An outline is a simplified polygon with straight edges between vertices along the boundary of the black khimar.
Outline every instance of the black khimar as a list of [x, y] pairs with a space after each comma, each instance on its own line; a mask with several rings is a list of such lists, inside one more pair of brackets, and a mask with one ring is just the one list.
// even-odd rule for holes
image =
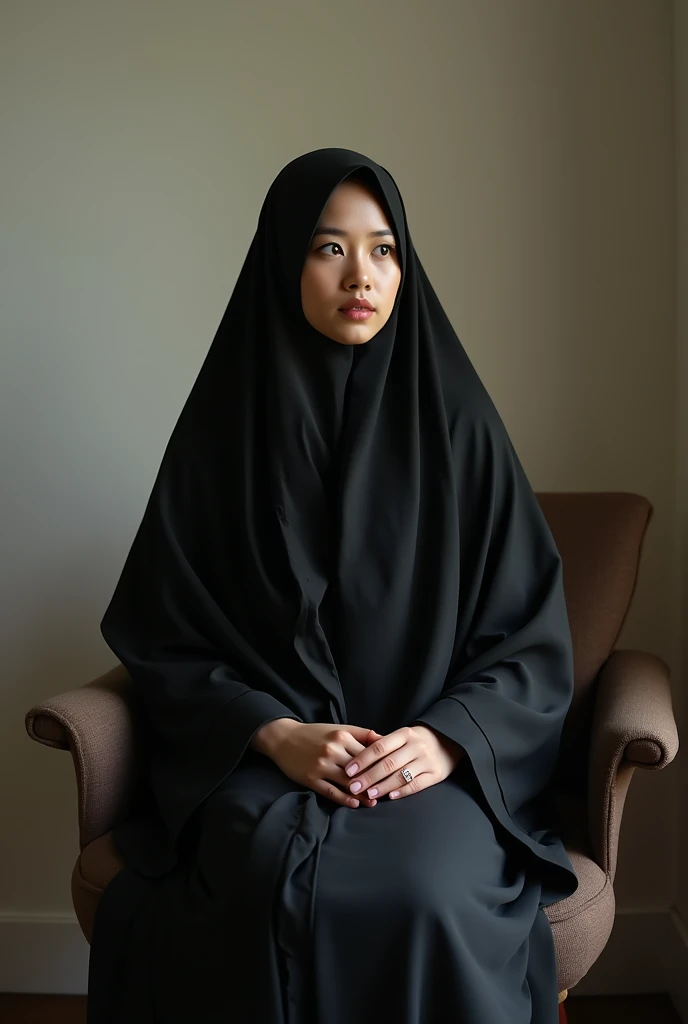
[[[199, 816], [238, 768], [267, 763], [247, 747], [259, 727], [275, 718], [356, 724], [384, 732], [421, 722], [461, 743], [467, 753], [457, 774], [475, 779], [473, 803], [540, 874], [539, 908], [573, 892], [578, 882], [553, 824], [549, 793], [573, 688], [572, 654], [559, 553], [501, 419], [448, 320], [413, 247], [401, 197], [392, 176], [371, 158], [333, 147], [305, 154], [289, 163], [274, 180], [261, 209], [258, 227], [214, 341], [169, 441], [147, 507], [101, 627], [106, 642], [130, 672], [149, 727], [150, 777], [164, 848], [175, 850], [183, 833], [192, 850]], [[390, 218], [403, 272], [393, 311], [386, 325], [365, 345], [340, 345], [308, 325], [300, 305], [300, 274], [313, 231], [332, 191], [354, 171], [369, 181]], [[374, 815], [379, 809], [342, 809], [286, 780], [284, 836], [298, 811], [301, 831], [319, 850], [338, 815]], [[124, 823], [118, 841], [133, 866], [146, 860], [144, 830]], [[240, 1020], [291, 1021], [294, 988], [286, 998], [282, 1011], [273, 992], [270, 1008]], [[286, 855], [277, 865], [285, 891], [298, 870]], [[387, 807], [384, 814], [423, 799], [423, 793]]]

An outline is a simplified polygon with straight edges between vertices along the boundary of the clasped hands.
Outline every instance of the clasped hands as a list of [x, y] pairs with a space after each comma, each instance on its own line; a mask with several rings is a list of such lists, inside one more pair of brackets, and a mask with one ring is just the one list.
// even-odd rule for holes
[[[454, 769], [465, 752], [460, 745], [427, 726], [417, 725], [404, 727], [386, 735], [382, 735], [370, 730], [374, 738], [366, 749], [343, 767], [349, 779], [348, 789], [353, 794], [365, 795], [372, 806], [377, 802], [377, 798], [388, 795], [390, 799], [400, 799], [430, 787], [445, 779]], [[401, 768], [409, 768], [414, 778], [409, 782], [402, 781]]]
[[[462, 746], [425, 725], [405, 726], [383, 736], [374, 730], [346, 724], [300, 723], [290, 719], [279, 719], [269, 723], [261, 729], [252, 745], [270, 757], [287, 776], [341, 805], [356, 808], [361, 804], [373, 808], [380, 797], [387, 796], [391, 799], [400, 799], [428, 788], [446, 779], [466, 752]], [[411, 782], [404, 782], [400, 772], [406, 766], [414, 774]]]

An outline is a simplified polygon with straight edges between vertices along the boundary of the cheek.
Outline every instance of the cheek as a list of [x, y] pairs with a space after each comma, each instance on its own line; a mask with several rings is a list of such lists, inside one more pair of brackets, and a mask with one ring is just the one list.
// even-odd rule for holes
[[389, 310], [391, 311], [397, 294], [401, 279], [401, 269], [396, 265], [390, 272], [385, 284], [385, 296]]
[[316, 305], [324, 301], [331, 292], [331, 287], [326, 270], [321, 266], [312, 266], [305, 269], [301, 280], [301, 288], [302, 304], [311, 306]]

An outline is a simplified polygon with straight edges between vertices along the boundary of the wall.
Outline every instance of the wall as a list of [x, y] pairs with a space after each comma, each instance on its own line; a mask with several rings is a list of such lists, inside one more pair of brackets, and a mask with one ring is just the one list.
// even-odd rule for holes
[[[681, 646], [680, 653], [681, 682], [684, 683], [688, 666], [688, 497], [688, 0], [674, 0], [674, 46], [676, 157], [676, 261], [677, 367], [676, 388], [677, 422], [677, 533], [679, 571], [677, 605], [679, 616], [677, 632]], [[688, 791], [688, 759], [683, 757], [680, 767], [680, 800], [677, 812], [680, 834], [678, 847], [679, 865], [685, 865], [688, 854], [688, 816], [684, 811], [686, 795]], [[684, 870], [679, 870], [676, 909], [677, 922], [688, 923], [688, 878]], [[684, 1019], [688, 1019], [688, 981], [685, 986], [677, 986], [677, 1001], [683, 1011]], [[688, 702], [684, 691], [680, 707], [680, 735], [688, 722]], [[688, 944], [688, 930], [682, 935]]]
[[[496, 401], [536, 489], [639, 490], [657, 509], [624, 644], [648, 648], [675, 662], [678, 634], [672, 612], [677, 569], [674, 528], [675, 386], [671, 4], [641, 0], [430, 0], [423, 4], [370, 4], [181, 2], [53, 3], [8, 1], [0, 35], [0, 102], [3, 160], [0, 302], [3, 337], [0, 418], [4, 486], [0, 521], [3, 672], [0, 793], [6, 841], [0, 848], [0, 945], [19, 971], [38, 934], [67, 935], [71, 918], [69, 877], [76, 850], [74, 785], [68, 757], [28, 742], [22, 715], [37, 699], [82, 684], [114, 661], [97, 629], [144, 508], [165, 444], [218, 325], [254, 230], [262, 198], [277, 171], [298, 153], [326, 145], [365, 151], [392, 171], [404, 195], [414, 242], [452, 322]], [[636, 910], [670, 907], [676, 892], [675, 765], [658, 775], [637, 772], [627, 806], [618, 871], [618, 905]], [[71, 929], [74, 963], [34, 985], [74, 987], [85, 952]]]

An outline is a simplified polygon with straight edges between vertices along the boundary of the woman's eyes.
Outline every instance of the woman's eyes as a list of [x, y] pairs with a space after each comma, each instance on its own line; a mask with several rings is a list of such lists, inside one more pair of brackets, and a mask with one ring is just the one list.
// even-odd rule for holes
[[[323, 251], [328, 248], [331, 247], [338, 248], [341, 252], [341, 247], [336, 243], [328, 243], [320, 247], [318, 251]], [[334, 255], [334, 252], [329, 254]]]
[[[390, 255], [392, 251], [396, 248], [394, 245], [386, 243], [382, 243], [375, 248], [378, 249], [384, 249], [388, 251], [382, 254], [383, 258], [385, 258]], [[341, 247], [338, 243], [327, 243], [320, 247], [318, 251], [323, 251], [331, 247], [338, 249], [343, 255], [343, 251]], [[335, 253], [331, 253], [331, 255], [335, 255]]]

